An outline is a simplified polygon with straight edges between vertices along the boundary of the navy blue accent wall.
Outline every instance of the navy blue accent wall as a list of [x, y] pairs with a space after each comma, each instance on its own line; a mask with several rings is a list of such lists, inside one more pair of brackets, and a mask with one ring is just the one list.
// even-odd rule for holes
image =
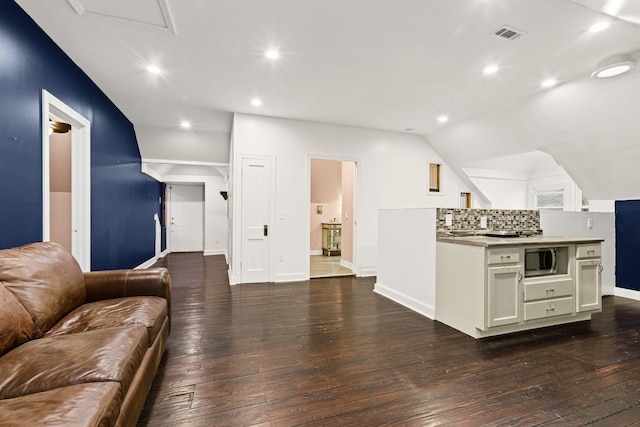
[[155, 250], [155, 225], [152, 215], [160, 213], [161, 184], [140, 172], [141, 160], [133, 125], [80, 68], [75, 65], [14, 1], [5, 1], [0, 7], [0, 249], [42, 240], [42, 191], [41, 90], [45, 89], [79, 113], [91, 121], [91, 198], [92, 270], [131, 268], [153, 257]]
[[640, 290], [640, 248], [640, 200], [630, 200], [626, 201], [616, 201], [615, 206], [616, 259], [616, 286], [627, 289], [636, 290]]

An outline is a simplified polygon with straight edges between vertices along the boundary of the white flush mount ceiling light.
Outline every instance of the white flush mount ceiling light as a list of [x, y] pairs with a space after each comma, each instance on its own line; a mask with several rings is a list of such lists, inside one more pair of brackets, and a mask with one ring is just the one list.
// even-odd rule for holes
[[191, 127], [191, 123], [187, 121], [181, 121], [180, 126], [181, 128], [186, 129], [190, 129]]
[[260, 99], [256, 98], [255, 98], [251, 100], [251, 104], [254, 106], [258, 107], [262, 105], [262, 101]]
[[450, 119], [447, 116], [443, 115], [439, 116], [437, 118], [438, 123], [445, 123]]
[[628, 54], [623, 53], [610, 56], [601, 62], [596, 70], [591, 75], [592, 78], [605, 78], [614, 77], [625, 73], [635, 68], [636, 62], [633, 56]]

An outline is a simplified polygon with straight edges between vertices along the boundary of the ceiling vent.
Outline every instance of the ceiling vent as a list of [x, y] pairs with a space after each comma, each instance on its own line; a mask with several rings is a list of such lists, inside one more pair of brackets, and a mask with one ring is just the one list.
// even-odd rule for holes
[[497, 29], [494, 33], [494, 35], [504, 39], [513, 41], [521, 37], [525, 32], [514, 28], [509, 26], [504, 25]]

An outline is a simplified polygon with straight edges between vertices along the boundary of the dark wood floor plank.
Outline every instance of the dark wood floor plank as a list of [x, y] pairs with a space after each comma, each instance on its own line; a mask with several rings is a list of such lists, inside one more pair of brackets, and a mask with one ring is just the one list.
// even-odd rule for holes
[[475, 340], [443, 324], [428, 319], [372, 292], [375, 279], [350, 277], [317, 279], [307, 282], [229, 286], [226, 265], [222, 256], [203, 257], [201, 253], [171, 254], [158, 263], [169, 268], [173, 282], [172, 330], [168, 346], [138, 424], [142, 426], [294, 426], [385, 425], [408, 426], [453, 425], [461, 426], [496, 425], [640, 425], [640, 302], [614, 297], [604, 298], [604, 309], [589, 321], [480, 340]]

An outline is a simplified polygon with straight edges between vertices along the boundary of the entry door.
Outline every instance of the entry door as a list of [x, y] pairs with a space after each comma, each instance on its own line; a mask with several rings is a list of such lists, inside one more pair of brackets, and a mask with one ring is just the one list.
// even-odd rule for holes
[[171, 252], [190, 252], [203, 251], [204, 231], [203, 221], [204, 217], [203, 213], [204, 207], [204, 187], [200, 185], [178, 185], [172, 184], [170, 187], [170, 244]]
[[244, 158], [242, 164], [242, 250], [241, 283], [253, 283], [270, 282], [270, 237], [272, 233], [270, 221], [271, 189], [271, 159], [248, 159]]

